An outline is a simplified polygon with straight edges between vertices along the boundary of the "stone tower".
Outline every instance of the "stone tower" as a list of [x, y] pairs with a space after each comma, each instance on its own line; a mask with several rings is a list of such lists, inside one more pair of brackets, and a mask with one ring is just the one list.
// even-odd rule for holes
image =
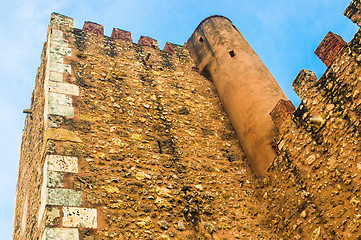
[[276, 156], [275, 152], [272, 148], [271, 144], [277, 132], [277, 129], [269, 114], [280, 99], [287, 100], [287, 98], [267, 68], [263, 63], [238, 30], [229, 19], [221, 16], [212, 16], [207, 18], [200, 23], [187, 43], [188, 48], [192, 57], [202, 73], [213, 81], [226, 112], [238, 136], [243, 149], [254, 170], [257, 175], [264, 175], [270, 164]]
[[[302, 102], [296, 109], [287, 99], [270, 73], [242, 36], [229, 20], [220, 16], [209, 17], [198, 26], [185, 46], [168, 43], [161, 51], [155, 39], [143, 36], [134, 44], [130, 32], [114, 28], [111, 37], [104, 36], [103, 26], [92, 22], [85, 22], [83, 29], [74, 28], [72, 18], [53, 13], [51, 17], [34, 89], [23, 132], [14, 220], [13, 239], [75, 240], [116, 239], [361, 239], [361, 215], [359, 211], [361, 182], [360, 118], [361, 114], [360, 31], [348, 44], [334, 33], [328, 33], [315, 52], [328, 68], [320, 80], [309, 70], [301, 70], [292, 83]], [[361, 26], [361, 3], [354, 0], [345, 11], [345, 15]]]

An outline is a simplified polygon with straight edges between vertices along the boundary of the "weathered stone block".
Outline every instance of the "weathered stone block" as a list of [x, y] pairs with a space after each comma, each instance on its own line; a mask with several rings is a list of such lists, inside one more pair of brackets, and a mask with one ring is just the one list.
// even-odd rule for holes
[[64, 39], [60, 38], [52, 38], [51, 41], [51, 46], [55, 47], [64, 48], [68, 48], [68, 44]]
[[50, 54], [50, 61], [52, 62], [56, 62], [63, 63], [63, 56], [59, 54], [55, 53], [51, 53], [53, 54]]
[[49, 104], [58, 104], [68, 106], [72, 106], [72, 98], [64, 94], [52, 92], [51, 93], [50, 91], [48, 100]]
[[322, 41], [315, 51], [315, 53], [322, 61], [327, 67], [330, 67], [332, 63], [336, 60], [337, 56], [338, 58], [344, 50], [347, 43], [338, 35], [331, 32], [328, 32], [327, 34]]
[[64, 129], [48, 128], [46, 134], [46, 139], [50, 139], [54, 140], [63, 141], [82, 142], [82, 140], [78, 137], [76, 133], [68, 130]]
[[97, 211], [96, 209], [84, 208], [68, 207], [64, 207], [63, 210], [63, 216], [64, 214], [63, 221], [63, 226], [70, 227], [78, 227], [93, 228], [97, 228]]
[[58, 72], [62, 73], [71, 74], [71, 67], [70, 65], [54, 62], [50, 62], [49, 66], [49, 70], [52, 71]]
[[47, 187], [52, 188], [56, 188], [63, 187], [63, 173], [61, 172], [48, 171], [47, 176]]
[[49, 28], [56, 28], [62, 30], [69, 30], [73, 28], [73, 19], [69, 17], [56, 13], [52, 13], [51, 16], [49, 24]]
[[119, 39], [132, 42], [131, 33], [131, 32], [123, 30], [117, 28], [113, 28], [113, 30], [111, 36], [112, 38]]
[[68, 117], [74, 117], [74, 108], [70, 106], [59, 105], [55, 104], [49, 104], [49, 109], [48, 113], [50, 114], [63, 116]]
[[78, 229], [74, 228], [46, 228], [44, 232], [44, 234], [42, 240], [79, 240], [79, 233]]
[[71, 206], [76, 206], [78, 207], [82, 205], [82, 193], [81, 191], [77, 191], [70, 189], [64, 189], [57, 188], [53, 189], [47, 189], [47, 205]]
[[360, 0], [352, 0], [351, 2], [345, 10], [344, 13], [345, 16], [349, 18], [352, 22], [356, 23], [360, 28], [361, 26], [361, 4]]
[[63, 74], [58, 72], [50, 72], [49, 80], [55, 82], [63, 82]]
[[49, 205], [46, 209], [46, 221], [45, 219], [46, 226], [55, 226], [59, 224], [60, 222], [60, 210], [58, 208], [54, 207], [49, 207]]
[[52, 53], [56, 53], [66, 56], [71, 56], [71, 48], [57, 46], [55, 45], [56, 46], [51, 46], [50, 50], [51, 52]]
[[159, 49], [158, 45], [157, 40], [154, 39], [149, 37], [143, 36], [141, 36], [138, 42], [138, 44], [143, 46], [147, 46], [151, 47], [155, 49]]
[[57, 155], [47, 155], [46, 157], [46, 161], [48, 165], [48, 170], [53, 171], [65, 172], [76, 173], [78, 172], [78, 158], [76, 157], [65, 156]]
[[79, 96], [79, 88], [77, 85], [65, 83], [51, 82], [49, 82], [49, 91], [52, 92], [64, 94]]
[[304, 98], [304, 97], [312, 87], [314, 87], [317, 82], [317, 77], [313, 72], [308, 70], [302, 69], [295, 78], [292, 83], [293, 88], [297, 95], [302, 99]]
[[83, 30], [97, 35], [104, 35], [104, 30], [102, 25], [92, 22], [88, 21], [87, 21], [86, 21], [83, 26]]
[[52, 38], [53, 39], [63, 39], [63, 32], [59, 30], [53, 29], [52, 32], [52, 36], [51, 34]]

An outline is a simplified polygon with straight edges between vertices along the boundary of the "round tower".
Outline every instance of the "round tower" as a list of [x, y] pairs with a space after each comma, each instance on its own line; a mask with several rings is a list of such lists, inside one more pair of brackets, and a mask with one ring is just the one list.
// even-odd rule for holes
[[276, 155], [270, 144], [277, 133], [277, 129], [269, 114], [280, 99], [288, 99], [270, 72], [246, 40], [228, 18], [218, 15], [214, 15], [203, 20], [198, 26], [187, 42], [187, 47], [198, 68], [203, 75], [214, 82], [216, 88], [225, 110], [231, 121], [245, 152], [256, 175], [264, 175]]

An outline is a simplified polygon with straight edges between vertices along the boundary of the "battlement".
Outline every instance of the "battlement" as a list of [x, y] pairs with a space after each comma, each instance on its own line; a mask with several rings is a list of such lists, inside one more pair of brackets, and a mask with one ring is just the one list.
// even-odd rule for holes
[[[347, 44], [335, 33], [328, 33], [314, 52], [328, 67], [319, 80], [312, 71], [301, 69], [291, 85], [302, 101], [296, 108], [286, 97], [269, 71], [229, 19], [218, 15], [208, 17], [200, 23], [184, 46], [167, 42], [162, 51], [156, 40], [142, 35], [136, 44], [132, 42], [131, 32], [114, 27], [110, 37], [104, 35], [104, 26], [87, 20], [82, 29], [73, 28], [73, 18], [53, 13], [50, 20], [30, 108], [23, 111], [27, 114], [23, 133], [19, 167], [13, 239], [60, 239], [64, 240], [125, 239], [319, 239], [359, 239], [361, 235], [361, 221], [359, 209], [360, 177], [361, 81], [361, 31]], [[344, 13], [359, 25], [360, 2], [353, 0]]]
[[315, 53], [324, 63], [327, 67], [330, 67], [331, 65], [335, 60], [337, 58], [342, 54], [345, 49], [345, 47], [347, 44], [340, 36], [329, 31], [315, 51]]

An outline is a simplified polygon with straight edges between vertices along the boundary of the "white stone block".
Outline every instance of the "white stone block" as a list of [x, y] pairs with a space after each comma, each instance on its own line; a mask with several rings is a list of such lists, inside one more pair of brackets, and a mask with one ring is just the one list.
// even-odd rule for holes
[[80, 191], [76, 191], [71, 189], [51, 188], [52, 189], [47, 189], [47, 200], [46, 204], [48, 205], [69, 206], [73, 206], [80, 207], [82, 204], [82, 192]]
[[70, 106], [59, 105], [55, 104], [49, 104], [48, 109], [48, 113], [54, 115], [58, 115], [73, 118], [74, 116], [74, 108]]
[[49, 80], [55, 82], [63, 82], [63, 74], [58, 72], [50, 72], [50, 75]]
[[46, 161], [48, 165], [47, 171], [51, 171], [68, 172], [73, 173], [77, 173], [78, 171], [78, 158], [76, 157], [65, 156], [57, 155], [47, 155], [46, 157]]
[[63, 116], [73, 118], [74, 116], [74, 108], [70, 106], [59, 105], [55, 104], [49, 104], [48, 109], [48, 114], [55, 115]]
[[68, 117], [73, 118], [74, 116], [74, 108], [71, 106], [62, 105], [54, 103], [49, 103], [48, 105], [48, 109], [47, 113], [51, 115], [56, 115]]
[[48, 171], [47, 174], [47, 187], [50, 188], [56, 188], [63, 187], [63, 173], [61, 172], [52, 171]]
[[56, 62], [63, 63], [63, 56], [59, 54], [55, 53], [51, 53], [53, 54], [50, 54], [50, 61], [52, 62]]
[[52, 39], [60, 39], [58, 38], [63, 39], [63, 32], [59, 30], [52, 29]]
[[78, 227], [93, 228], [97, 228], [97, 209], [84, 208], [70, 207], [63, 207], [63, 226], [68, 227]]
[[64, 56], [71, 56], [71, 48], [65, 47], [58, 44], [55, 44], [50, 47], [50, 52], [52, 53], [56, 53], [60, 54]]
[[59, 93], [50, 92], [49, 94], [48, 101], [49, 104], [56, 104], [68, 106], [72, 106], [72, 98], [67, 95]]
[[49, 70], [51, 71], [55, 71], [55, 72], [71, 74], [71, 67], [70, 65], [54, 62], [50, 62], [49, 65]]
[[42, 240], [79, 240], [79, 232], [77, 228], [45, 228], [45, 229]]
[[49, 82], [49, 91], [52, 92], [60, 93], [65, 94], [79, 96], [79, 88], [77, 85], [65, 83]]
[[68, 46], [68, 44], [64, 39], [60, 38], [52, 38], [51, 41], [51, 45], [52, 47], [56, 47], [67, 48]]

